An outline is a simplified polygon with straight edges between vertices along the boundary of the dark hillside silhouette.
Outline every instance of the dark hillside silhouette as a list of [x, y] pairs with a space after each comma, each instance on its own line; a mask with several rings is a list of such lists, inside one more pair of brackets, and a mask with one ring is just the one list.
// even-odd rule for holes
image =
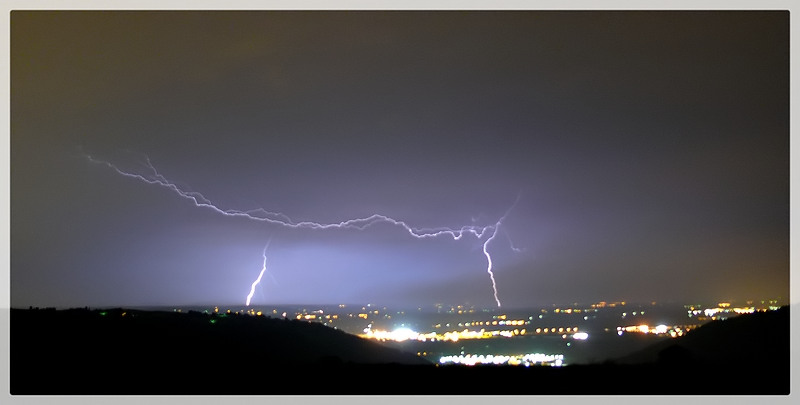
[[[212, 315], [196, 312], [182, 313], [127, 310], [75, 310], [12, 310], [11, 355], [12, 393], [153, 393], [238, 392], [242, 381], [262, 381], [266, 384], [283, 370], [289, 375], [297, 374], [299, 382], [314, 374], [309, 370], [347, 364], [430, 364], [416, 355], [404, 353], [316, 323], [240, 315]], [[260, 383], [257, 390], [267, 390]]]
[[681, 338], [670, 340], [616, 362], [558, 367], [484, 366], [436, 366], [412, 354], [402, 352], [315, 323], [249, 316], [126, 310], [11, 310], [10, 386], [12, 395], [172, 395], [212, 394], [221, 395], [365, 395], [432, 394], [461, 395], [617, 395], [622, 394], [673, 395], [789, 395], [789, 308], [785, 307], [778, 311], [745, 315], [701, 327]]
[[653, 363], [674, 365], [687, 363], [727, 366], [735, 366], [739, 364], [749, 364], [762, 369], [768, 369], [779, 375], [788, 375], [790, 366], [789, 357], [790, 335], [789, 307], [783, 307], [775, 311], [742, 315], [724, 320], [713, 321], [679, 339], [665, 341], [619, 359], [615, 362], [623, 364]]

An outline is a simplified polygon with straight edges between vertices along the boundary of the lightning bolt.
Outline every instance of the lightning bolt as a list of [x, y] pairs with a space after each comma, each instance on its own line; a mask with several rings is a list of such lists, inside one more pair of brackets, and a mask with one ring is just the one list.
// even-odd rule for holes
[[[330, 229], [350, 229], [363, 230], [377, 223], [388, 223], [400, 227], [412, 236], [419, 239], [432, 238], [447, 235], [458, 241], [466, 234], [471, 234], [479, 240], [490, 233], [490, 235], [483, 244], [483, 252], [487, 259], [488, 264], [487, 271], [490, 277], [495, 300], [498, 306], [501, 306], [492, 269], [492, 259], [487, 246], [495, 237], [502, 222], [519, 200], [519, 195], [515, 202], [495, 224], [486, 226], [466, 225], [459, 228], [440, 227], [436, 228], [417, 228], [409, 226], [406, 222], [379, 214], [375, 214], [362, 218], [351, 219], [335, 223], [321, 223], [309, 221], [295, 222], [285, 214], [268, 211], [262, 208], [246, 211], [220, 208], [202, 194], [198, 192], [185, 190], [159, 173], [149, 158], [145, 157], [145, 165], [153, 174], [147, 175], [126, 171], [109, 162], [84, 154], [85, 158], [93, 163], [106, 166], [123, 176], [168, 189], [180, 197], [188, 200], [198, 207], [208, 209], [221, 215], [268, 223], [290, 228], [315, 229], [319, 230]], [[264, 253], [265, 264], [261, 274], [251, 287], [251, 293], [248, 297], [248, 304], [252, 295], [252, 291], [260, 281], [266, 268], [266, 254]]]
[[264, 248], [262, 255], [263, 257], [263, 263], [262, 268], [256, 280], [252, 283], [250, 291], [246, 298], [246, 306], [249, 306], [256, 287], [260, 282], [267, 268], [266, 265], [267, 261], [266, 250], [269, 245], [270, 241], [268, 241]]
[[493, 265], [491, 256], [488, 250], [488, 245], [496, 236], [501, 224], [516, 205], [518, 203], [520, 196], [518, 195], [514, 203], [506, 212], [496, 223], [493, 227], [493, 230], [491, 236], [487, 238], [483, 245], [483, 252], [487, 259], [488, 264], [487, 271], [490, 277], [491, 282], [495, 301], [499, 309], [502, 305], [498, 297], [497, 289], [493, 271], [492, 270]]
[[509, 234], [504, 229], [504, 234], [505, 234], [507, 238], [509, 243], [509, 247], [515, 252], [520, 253], [524, 251], [524, 248], [519, 248], [515, 246]]

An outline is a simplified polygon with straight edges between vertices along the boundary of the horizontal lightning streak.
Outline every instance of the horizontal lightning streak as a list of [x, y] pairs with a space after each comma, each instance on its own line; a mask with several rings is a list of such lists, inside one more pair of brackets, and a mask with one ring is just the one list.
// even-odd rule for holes
[[[309, 221], [295, 222], [283, 214], [267, 211], [261, 208], [249, 211], [231, 210], [222, 210], [199, 192], [186, 191], [181, 189], [174, 183], [168, 180], [158, 172], [148, 159], [146, 164], [154, 173], [152, 179], [136, 173], [127, 172], [108, 162], [96, 159], [87, 155], [87, 159], [94, 163], [105, 165], [121, 175], [139, 180], [152, 185], [157, 185], [169, 189], [180, 196], [193, 202], [195, 206], [209, 209], [226, 216], [244, 218], [250, 220], [270, 223], [292, 228], [323, 229], [342, 228], [362, 230], [376, 223], [389, 223], [401, 227], [414, 237], [420, 238], [436, 237], [449, 234], [455, 240], [461, 239], [465, 233], [472, 234], [480, 239], [488, 231], [493, 230], [495, 226], [464, 226], [459, 229], [455, 229], [443, 227], [439, 228], [412, 228], [407, 223], [384, 215], [374, 214], [368, 217], [352, 219], [336, 223], [321, 223]], [[257, 216], [253, 214], [261, 212], [265, 216]]]
[[[479, 240], [488, 233], [492, 233], [483, 244], [483, 252], [487, 259], [488, 265], [487, 271], [491, 278], [495, 301], [499, 307], [501, 306], [492, 269], [492, 259], [487, 246], [495, 237], [501, 223], [517, 203], [519, 197], [507, 212], [493, 225], [481, 226], [469, 225], [458, 228], [441, 227], [437, 228], [419, 228], [411, 227], [405, 222], [380, 214], [375, 214], [362, 218], [351, 219], [335, 223], [321, 223], [309, 221], [294, 222], [287, 216], [281, 213], [271, 212], [260, 208], [247, 211], [233, 210], [229, 209], [225, 210], [218, 207], [202, 194], [198, 192], [184, 190], [158, 172], [147, 157], [145, 161], [148, 168], [153, 174], [148, 176], [123, 170], [109, 162], [93, 158], [89, 155], [84, 155], [90, 162], [106, 166], [123, 176], [168, 189], [199, 207], [209, 209], [221, 215], [274, 224], [284, 227], [322, 230], [327, 229], [350, 229], [363, 230], [377, 223], [388, 223], [402, 228], [412, 236], [419, 239], [432, 238], [447, 235], [458, 241], [466, 234], [474, 235]], [[254, 289], [260, 280], [266, 268], [266, 254], [264, 253], [265, 266], [258, 278], [251, 287], [251, 292], [247, 299], [248, 305]]]

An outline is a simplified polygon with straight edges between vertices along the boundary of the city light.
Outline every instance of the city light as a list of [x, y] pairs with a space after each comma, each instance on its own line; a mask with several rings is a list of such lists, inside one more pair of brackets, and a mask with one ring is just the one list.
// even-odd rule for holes
[[768, 310], [775, 310], [779, 308], [771, 306], [757, 309], [753, 306], [739, 307], [731, 307], [729, 303], [719, 303], [717, 307], [701, 310], [694, 306], [690, 306], [688, 312], [688, 317], [698, 317], [702, 320], [709, 318], [713, 320], [720, 319], [726, 319], [727, 315], [733, 313], [738, 315], [743, 314], [748, 314], [756, 312], [765, 312]]
[[[512, 338], [526, 335], [527, 329], [499, 330], [493, 330], [487, 331], [486, 329], [474, 330], [465, 329], [460, 331], [449, 331], [441, 333], [434, 332], [420, 333], [414, 331], [407, 328], [400, 328], [393, 331], [379, 330], [374, 330], [370, 328], [365, 328], [359, 336], [363, 338], [385, 341], [395, 341], [399, 342], [407, 340], [430, 341], [449, 341], [456, 342], [460, 340], [497, 338]], [[588, 334], [579, 332], [577, 327], [567, 328], [574, 332], [568, 335], [578, 339], [586, 339]], [[543, 331], [538, 327], [536, 331], [537, 335]], [[567, 337], [568, 333], [563, 333], [563, 338]], [[562, 333], [565, 328], [558, 328]], [[548, 329], [544, 329], [544, 333], [548, 333]], [[557, 328], [552, 328], [554, 334]]]
[[647, 334], [662, 335], [667, 334], [671, 337], [675, 338], [683, 335], [690, 330], [696, 327], [695, 325], [672, 326], [672, 327], [663, 324], [654, 327], [644, 324], [643, 325], [621, 326], [617, 327], [617, 333], [620, 337], [624, 333], [636, 333]]
[[[600, 304], [593, 308], [566, 308], [542, 309], [530, 314], [507, 314], [473, 317], [466, 315], [479, 312], [461, 307], [444, 308], [442, 314], [455, 314], [460, 310], [465, 317], [432, 319], [421, 324], [413, 319], [404, 319], [404, 312], [394, 312], [384, 307], [380, 311], [371, 305], [354, 307], [361, 309], [337, 314], [335, 310], [303, 309], [287, 312], [276, 309], [266, 309], [262, 311], [252, 308], [235, 311], [236, 315], [264, 316], [270, 313], [298, 321], [317, 322], [364, 338], [387, 342], [417, 341], [422, 342], [456, 342], [481, 339], [510, 339], [561, 338], [568, 347], [575, 347], [577, 341], [587, 340], [591, 329], [588, 325], [576, 326], [572, 317], [584, 319], [583, 312], [614, 311], [618, 320], [621, 313], [616, 311], [625, 304], [619, 302], [612, 304]], [[767, 305], [755, 306], [749, 301], [746, 305], [719, 306], [713, 303], [713, 308], [696, 305], [684, 305], [693, 323], [660, 324], [652, 325], [641, 321], [622, 326], [607, 325], [605, 332], [622, 336], [629, 333], [668, 338], [678, 338], [703, 325], [709, 315], [722, 319], [740, 314], [767, 311]], [[502, 361], [513, 365], [526, 363], [520, 356], [516, 358], [493, 357], [491, 361]], [[635, 311], [626, 311], [626, 319], [633, 320], [646, 313], [639, 308]], [[215, 314], [232, 315], [232, 310], [221, 311], [219, 307], [212, 307], [206, 313], [213, 311]], [[470, 357], [468, 361], [485, 361], [489, 360]], [[174, 312], [182, 312], [180, 308], [174, 308]], [[627, 305], [626, 309], [635, 309]], [[776, 304], [770, 301], [770, 306]]]
[[560, 354], [549, 355], [540, 353], [532, 353], [521, 355], [494, 355], [490, 354], [486, 355], [475, 355], [469, 354], [442, 356], [439, 360], [439, 364], [447, 364], [451, 363], [472, 366], [480, 364], [505, 365], [522, 365], [527, 367], [533, 365], [545, 365], [559, 367], [563, 365], [564, 356]]
[[393, 340], [399, 341], [403, 341], [411, 339], [416, 339], [419, 334], [407, 328], [401, 328], [396, 330], [392, 333], [393, 337]]

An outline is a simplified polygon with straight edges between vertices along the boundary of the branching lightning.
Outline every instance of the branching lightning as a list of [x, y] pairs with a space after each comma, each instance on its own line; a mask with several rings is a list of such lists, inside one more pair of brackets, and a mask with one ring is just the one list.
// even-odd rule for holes
[[[97, 159], [89, 155], [84, 155], [90, 162], [106, 166], [123, 176], [168, 189], [180, 197], [188, 200], [198, 207], [208, 209], [221, 215], [278, 225], [283, 227], [321, 230], [328, 229], [350, 229], [363, 230], [377, 223], [388, 223], [402, 228], [412, 236], [419, 239], [430, 238], [448, 235], [455, 240], [459, 240], [466, 234], [471, 234], [479, 240], [489, 234], [483, 245], [483, 252], [488, 261], [487, 272], [491, 279], [494, 298], [498, 307], [501, 307], [496, 284], [492, 270], [493, 265], [491, 255], [488, 250], [488, 245], [495, 237], [502, 222], [518, 202], [519, 196], [515, 202], [495, 224], [486, 226], [466, 225], [459, 228], [440, 227], [436, 228], [417, 228], [409, 226], [406, 222], [379, 214], [375, 214], [362, 218], [351, 219], [336, 223], [321, 223], [309, 221], [295, 222], [285, 214], [268, 211], [262, 208], [246, 211], [220, 208], [202, 194], [198, 192], [185, 190], [159, 173], [147, 157], [144, 164], [153, 174], [147, 175], [126, 171], [109, 162]], [[264, 267], [256, 280], [251, 287], [251, 291], [247, 298], [248, 306], [255, 287], [260, 281], [266, 269], [266, 246], [264, 252]]]
[[523, 248], [519, 248], [515, 246], [509, 234], [504, 229], [504, 234], [505, 234], [507, 238], [509, 243], [509, 247], [515, 252], [520, 253], [524, 251], [524, 249]]
[[498, 307], [502, 306], [497, 294], [497, 289], [493, 271], [492, 270], [493, 265], [491, 256], [487, 249], [488, 245], [496, 236], [500, 226], [502, 222], [519, 201], [519, 195], [514, 203], [506, 212], [496, 223], [493, 227], [491, 236], [487, 238], [483, 245], [483, 252], [487, 259], [488, 264], [487, 271], [490, 277], [491, 282], [495, 300]]

